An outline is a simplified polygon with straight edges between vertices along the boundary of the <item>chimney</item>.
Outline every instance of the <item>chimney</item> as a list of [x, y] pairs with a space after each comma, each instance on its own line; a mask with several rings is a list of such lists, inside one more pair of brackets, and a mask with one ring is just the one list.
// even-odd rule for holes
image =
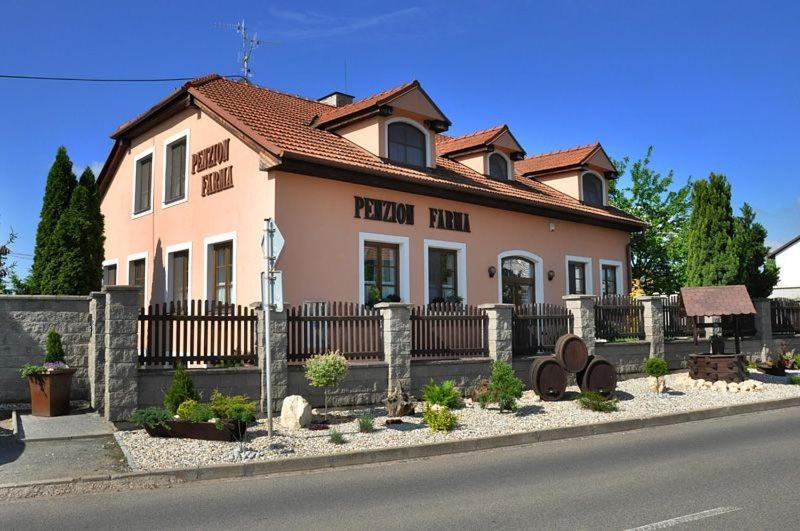
[[335, 107], [339, 107], [350, 104], [354, 101], [354, 96], [341, 92], [336, 91], [329, 94], [318, 99], [319, 102], [330, 105]]

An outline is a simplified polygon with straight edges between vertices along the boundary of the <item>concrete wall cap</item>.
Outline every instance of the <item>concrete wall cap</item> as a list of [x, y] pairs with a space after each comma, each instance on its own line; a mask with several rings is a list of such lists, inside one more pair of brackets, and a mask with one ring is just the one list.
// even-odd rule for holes
[[143, 289], [139, 286], [117, 285], [107, 286], [103, 288], [104, 292], [139, 292]]
[[15, 300], [24, 301], [75, 301], [85, 301], [89, 300], [89, 296], [85, 295], [0, 295], [0, 300], [15, 301]]
[[636, 300], [643, 302], [647, 301], [664, 300], [665, 298], [664, 296], [658, 295], [644, 295], [646, 296], [641, 296], [636, 298]]
[[413, 306], [412, 304], [399, 302], [381, 302], [374, 305], [374, 309], [380, 310], [382, 309], [405, 308], [412, 308]]
[[478, 305], [478, 309], [514, 309], [516, 305], [509, 303], [486, 303]]
[[596, 299], [596, 296], [592, 295], [570, 294], [571, 295], [566, 295], [562, 296], [562, 299], [566, 301], [567, 300], [592, 300]]

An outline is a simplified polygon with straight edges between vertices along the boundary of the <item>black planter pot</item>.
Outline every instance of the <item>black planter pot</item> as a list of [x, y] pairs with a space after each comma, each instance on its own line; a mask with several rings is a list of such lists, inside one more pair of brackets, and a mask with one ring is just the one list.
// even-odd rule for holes
[[247, 424], [242, 422], [229, 422], [223, 423], [219, 429], [215, 423], [207, 422], [196, 423], [184, 420], [171, 420], [164, 423], [166, 425], [159, 425], [152, 427], [145, 426], [145, 430], [151, 437], [178, 438], [183, 438], [203, 440], [222, 441], [235, 441], [244, 436], [247, 428]]

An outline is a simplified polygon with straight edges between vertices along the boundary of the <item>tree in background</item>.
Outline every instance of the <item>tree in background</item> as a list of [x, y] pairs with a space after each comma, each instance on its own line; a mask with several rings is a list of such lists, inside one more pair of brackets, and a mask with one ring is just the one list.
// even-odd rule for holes
[[669, 190], [673, 183], [673, 171], [663, 176], [650, 167], [653, 146], [649, 146], [645, 157], [629, 164], [629, 157], [614, 162], [621, 176], [629, 169], [632, 184], [626, 188], [618, 188], [615, 181], [610, 181], [610, 202], [615, 206], [649, 223], [647, 230], [632, 234], [631, 245], [632, 277], [639, 280], [639, 286], [647, 293], [674, 293], [684, 284], [687, 248], [685, 242], [690, 211], [691, 182], [676, 190]]
[[739, 256], [734, 241], [735, 221], [731, 205], [731, 188], [725, 176], [711, 173], [708, 180], [695, 181], [692, 194], [692, 213], [689, 224], [687, 265], [686, 270], [687, 286], [697, 286], [729, 285], [736, 282], [739, 274]]
[[765, 298], [770, 295], [779, 278], [779, 270], [774, 259], [768, 259], [769, 248], [765, 244], [767, 233], [766, 229], [759, 223], [755, 222], [755, 212], [748, 203], [744, 203], [741, 210], [741, 215], [735, 219], [734, 226], [733, 242], [738, 254], [738, 269], [736, 282], [746, 286], [751, 297], [758, 298]]
[[62, 250], [52, 244], [52, 239], [59, 221], [70, 205], [72, 194], [77, 184], [76, 178], [72, 171], [72, 163], [69, 158], [65, 147], [58, 148], [55, 160], [49, 172], [36, 236], [33, 265], [30, 275], [24, 282], [17, 278], [14, 282], [19, 291], [27, 293], [47, 293], [42, 287], [45, 271], [53, 259], [57, 257]]
[[11, 246], [15, 241], [17, 236], [12, 229], [5, 243], [0, 244], [0, 294], [4, 294], [8, 292], [6, 285], [6, 278], [13, 273], [14, 266], [15, 264], [9, 261], [9, 257], [11, 250]]

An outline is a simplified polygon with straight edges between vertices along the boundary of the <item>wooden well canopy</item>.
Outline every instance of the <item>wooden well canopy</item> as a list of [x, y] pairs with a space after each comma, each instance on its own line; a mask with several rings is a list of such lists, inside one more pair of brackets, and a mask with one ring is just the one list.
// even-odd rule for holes
[[713, 327], [714, 324], [702, 324], [697, 320], [702, 317], [727, 316], [734, 316], [735, 333], [734, 333], [736, 353], [739, 354], [740, 348], [739, 316], [757, 314], [746, 287], [742, 285], [731, 285], [728, 286], [686, 287], [680, 289], [680, 310], [683, 315], [693, 318], [695, 331], [694, 335], [695, 345], [698, 341], [697, 327]]

